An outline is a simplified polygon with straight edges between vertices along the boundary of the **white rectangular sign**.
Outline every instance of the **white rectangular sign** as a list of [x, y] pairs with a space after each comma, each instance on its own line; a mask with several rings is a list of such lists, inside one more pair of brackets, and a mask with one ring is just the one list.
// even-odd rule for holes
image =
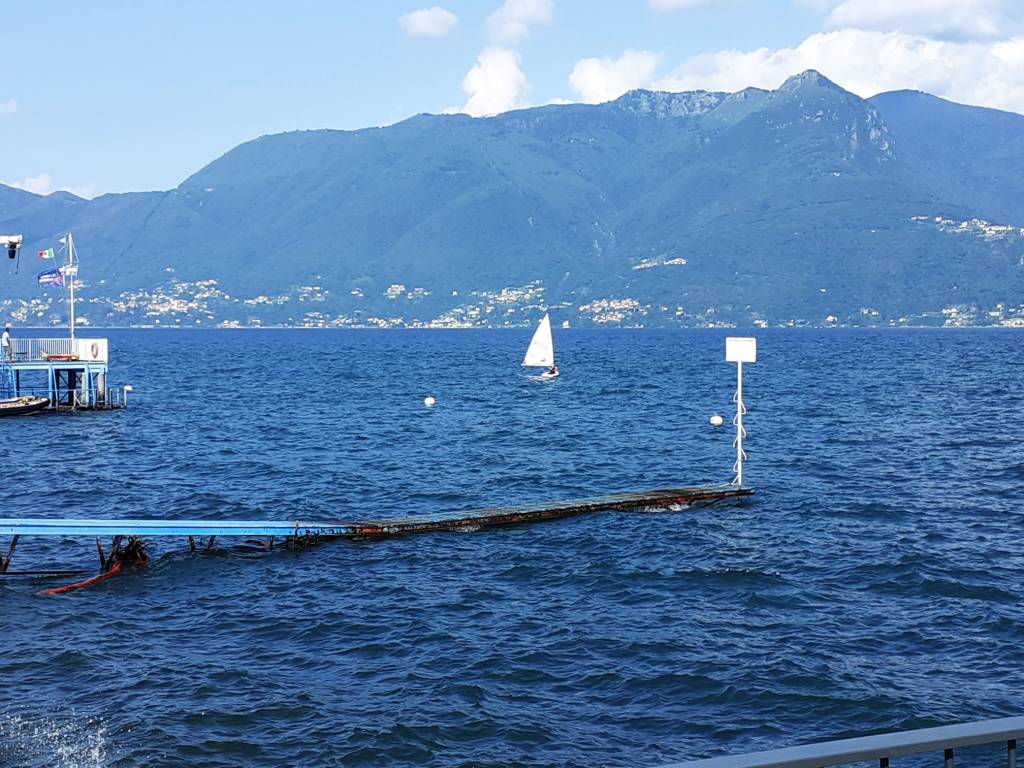
[[756, 338], [752, 337], [726, 337], [726, 362], [737, 362], [756, 363], [757, 349]]
[[95, 339], [77, 338], [75, 341], [75, 353], [78, 359], [89, 362], [97, 362], [106, 363], [108, 360], [108, 339]]

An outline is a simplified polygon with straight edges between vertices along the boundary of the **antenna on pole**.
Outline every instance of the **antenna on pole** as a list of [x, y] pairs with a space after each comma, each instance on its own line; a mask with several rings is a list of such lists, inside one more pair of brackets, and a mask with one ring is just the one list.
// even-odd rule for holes
[[756, 338], [750, 337], [726, 337], [726, 361], [737, 363], [737, 389], [733, 399], [737, 407], [736, 415], [733, 420], [737, 433], [733, 445], [736, 450], [736, 461], [733, 467], [735, 475], [732, 485], [743, 487], [743, 463], [748, 458], [743, 448], [743, 442], [747, 434], [743, 424], [743, 417], [746, 413], [746, 409], [743, 399], [743, 362], [756, 363], [757, 349]]

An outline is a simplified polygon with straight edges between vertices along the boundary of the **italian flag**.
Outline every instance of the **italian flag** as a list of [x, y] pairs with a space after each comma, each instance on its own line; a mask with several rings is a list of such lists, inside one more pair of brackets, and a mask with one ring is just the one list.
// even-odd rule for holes
[[55, 255], [53, 248], [38, 251], [38, 256], [43, 259], [52, 259], [56, 256]]

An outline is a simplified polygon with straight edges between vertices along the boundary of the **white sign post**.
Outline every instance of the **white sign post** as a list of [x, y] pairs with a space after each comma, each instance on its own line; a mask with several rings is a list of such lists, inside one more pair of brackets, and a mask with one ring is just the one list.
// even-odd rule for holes
[[743, 464], [747, 457], [743, 447], [743, 441], [746, 436], [743, 420], [746, 410], [743, 400], [742, 383], [743, 362], [756, 363], [757, 349], [756, 338], [750, 337], [726, 337], [726, 361], [737, 363], [737, 389], [733, 399], [737, 407], [737, 411], [733, 421], [738, 433], [732, 446], [736, 448], [737, 455], [733, 470], [735, 474], [733, 484], [742, 488], [743, 482]]

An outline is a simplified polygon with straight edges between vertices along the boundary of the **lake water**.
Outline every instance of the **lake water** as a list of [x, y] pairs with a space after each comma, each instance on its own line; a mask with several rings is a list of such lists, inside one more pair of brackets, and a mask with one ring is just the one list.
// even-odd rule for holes
[[[1024, 438], [1024, 333], [1009, 331], [772, 331], [759, 332], [760, 360], [745, 370], [752, 500], [678, 512], [602, 514], [528, 526], [328, 545], [258, 557], [225, 551], [190, 555], [185, 542], [151, 542], [152, 562], [142, 570], [60, 598], [34, 594], [54, 581], [0, 581], [0, 766], [642, 766], [863, 732], [1019, 714], [1024, 710]], [[736, 371], [723, 361], [724, 331], [555, 331], [562, 378], [545, 384], [529, 380], [518, 364], [532, 331], [111, 331], [112, 379], [136, 388], [127, 411], [1, 420], [5, 465], [1, 516], [324, 519], [461, 509], [731, 479], [732, 433], [707, 425], [711, 413], [730, 414]], [[12, 566], [95, 566], [90, 543], [22, 540]]]

